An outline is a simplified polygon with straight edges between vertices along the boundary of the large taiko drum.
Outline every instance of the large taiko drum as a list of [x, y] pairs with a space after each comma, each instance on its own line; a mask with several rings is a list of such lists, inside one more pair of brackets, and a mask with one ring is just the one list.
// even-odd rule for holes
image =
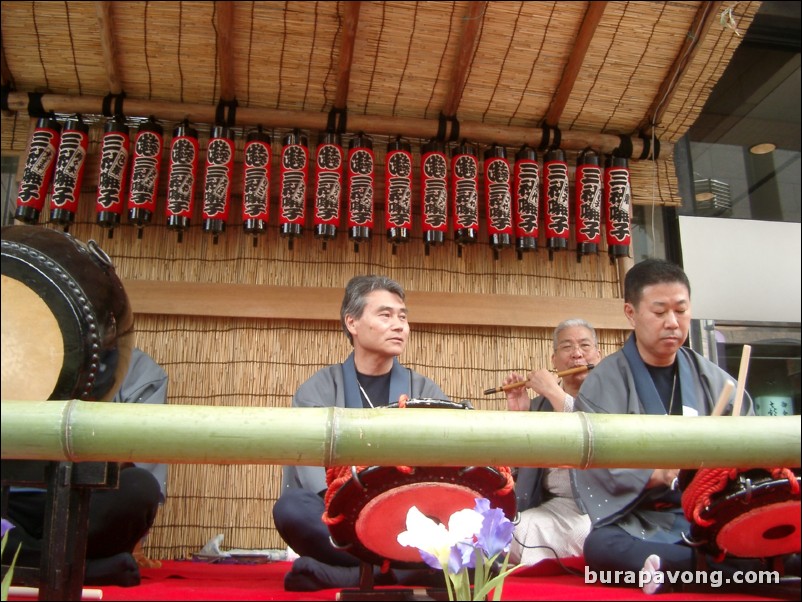
[[2, 399], [24, 400], [75, 399], [95, 401], [110, 401], [126, 375], [133, 345], [133, 316], [127, 295], [110, 259], [94, 241], [84, 244], [69, 234], [39, 226], [16, 225], [2, 227]]
[[[475, 508], [475, 498], [488, 498], [492, 507], [501, 508], [510, 520], [514, 520], [517, 510], [512, 477], [509, 467], [475, 466], [444, 467], [373, 466], [341, 466], [328, 469], [327, 477], [326, 510], [323, 519], [328, 526], [333, 544], [372, 564], [382, 565], [388, 562], [396, 568], [414, 568], [423, 565], [418, 548], [401, 546], [397, 541], [397, 535], [406, 529], [406, 519], [409, 508], [415, 506], [425, 515], [445, 525], [452, 514], [458, 510]], [[410, 399], [400, 406], [410, 408], [471, 409], [469, 405], [442, 400], [428, 399]], [[399, 407], [398, 403], [388, 407]]]
[[800, 552], [801, 533], [800, 528], [800, 496], [799, 469], [758, 469], [742, 471], [731, 469], [700, 469], [696, 471], [681, 471], [679, 480], [682, 491], [682, 504], [685, 515], [691, 524], [689, 544], [701, 547], [708, 553], [717, 558], [728, 556], [765, 559]]

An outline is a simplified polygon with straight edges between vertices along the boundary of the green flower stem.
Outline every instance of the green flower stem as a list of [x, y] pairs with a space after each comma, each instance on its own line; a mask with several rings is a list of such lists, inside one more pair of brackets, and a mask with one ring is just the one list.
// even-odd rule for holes
[[[3, 578], [0, 587], [0, 600], [4, 601], [4, 602], [8, 600], [8, 594], [13, 577], [14, 569], [19, 552], [20, 552], [21, 544], [19, 544], [16, 551], [13, 559], [6, 574]], [[6, 532], [2, 539], [2, 544], [0, 550], [0, 557], [4, 554], [5, 549], [8, 538], [8, 532]]]

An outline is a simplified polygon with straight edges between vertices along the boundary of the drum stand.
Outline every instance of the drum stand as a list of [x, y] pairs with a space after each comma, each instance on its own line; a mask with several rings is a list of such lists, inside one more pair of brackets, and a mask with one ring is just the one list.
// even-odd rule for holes
[[[6, 518], [9, 487], [13, 485], [42, 488], [46, 488], [45, 515], [40, 567], [14, 566], [13, 583], [39, 588], [39, 600], [80, 601], [84, 577], [90, 498], [92, 488], [116, 488], [119, 483], [120, 464], [115, 463], [93, 462], [78, 463], [19, 460], [2, 460], [2, 515]], [[3, 564], [2, 570], [4, 576], [9, 568]], [[10, 551], [7, 557], [13, 558], [14, 551]]]
[[365, 561], [360, 561], [360, 584], [358, 589], [344, 589], [337, 593], [336, 599], [344, 601], [413, 601], [448, 600], [446, 588], [394, 588], [374, 589], [374, 565]]

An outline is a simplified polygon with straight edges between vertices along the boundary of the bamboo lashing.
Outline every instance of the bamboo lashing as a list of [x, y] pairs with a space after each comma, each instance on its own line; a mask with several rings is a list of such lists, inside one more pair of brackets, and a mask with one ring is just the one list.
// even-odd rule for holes
[[[581, 373], [589, 371], [596, 366], [593, 364], [587, 364], [560, 371], [549, 370], [558, 377], [561, 378], [569, 375]], [[522, 387], [526, 385], [527, 381], [524, 380], [506, 384], [498, 387], [485, 390], [483, 394], [488, 395], [500, 392], [505, 392], [509, 390]]]
[[676, 416], [517, 412], [512, 416], [506, 411], [408, 408], [404, 409], [284, 408], [102, 403], [73, 400], [39, 401], [3, 401], [0, 408], [0, 455], [5, 459], [230, 464], [267, 464], [329, 466], [353, 465], [464, 466], [478, 465], [595, 468], [662, 468], [670, 458], [670, 468], [799, 466], [802, 446], [802, 416], [764, 417], [701, 417], [691, 420]]
[[748, 366], [751, 353], [751, 345], [744, 345], [743, 348], [735, 396], [733, 404], [732, 416], [740, 416], [745, 387], [748, 371]]

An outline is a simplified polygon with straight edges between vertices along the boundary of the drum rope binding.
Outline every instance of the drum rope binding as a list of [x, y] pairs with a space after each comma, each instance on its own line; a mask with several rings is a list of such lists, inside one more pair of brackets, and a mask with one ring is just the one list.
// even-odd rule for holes
[[[685, 516], [688, 520], [706, 528], [713, 525], [715, 521], [702, 518], [701, 513], [709, 506], [714, 495], [724, 490], [729, 482], [736, 479], [739, 473], [738, 469], [703, 469], [698, 471], [688, 487], [682, 498], [682, 504]], [[800, 490], [799, 482], [795, 474], [788, 468], [774, 468], [765, 470], [770, 473], [775, 480], [787, 479], [792, 496], [798, 494]]]

